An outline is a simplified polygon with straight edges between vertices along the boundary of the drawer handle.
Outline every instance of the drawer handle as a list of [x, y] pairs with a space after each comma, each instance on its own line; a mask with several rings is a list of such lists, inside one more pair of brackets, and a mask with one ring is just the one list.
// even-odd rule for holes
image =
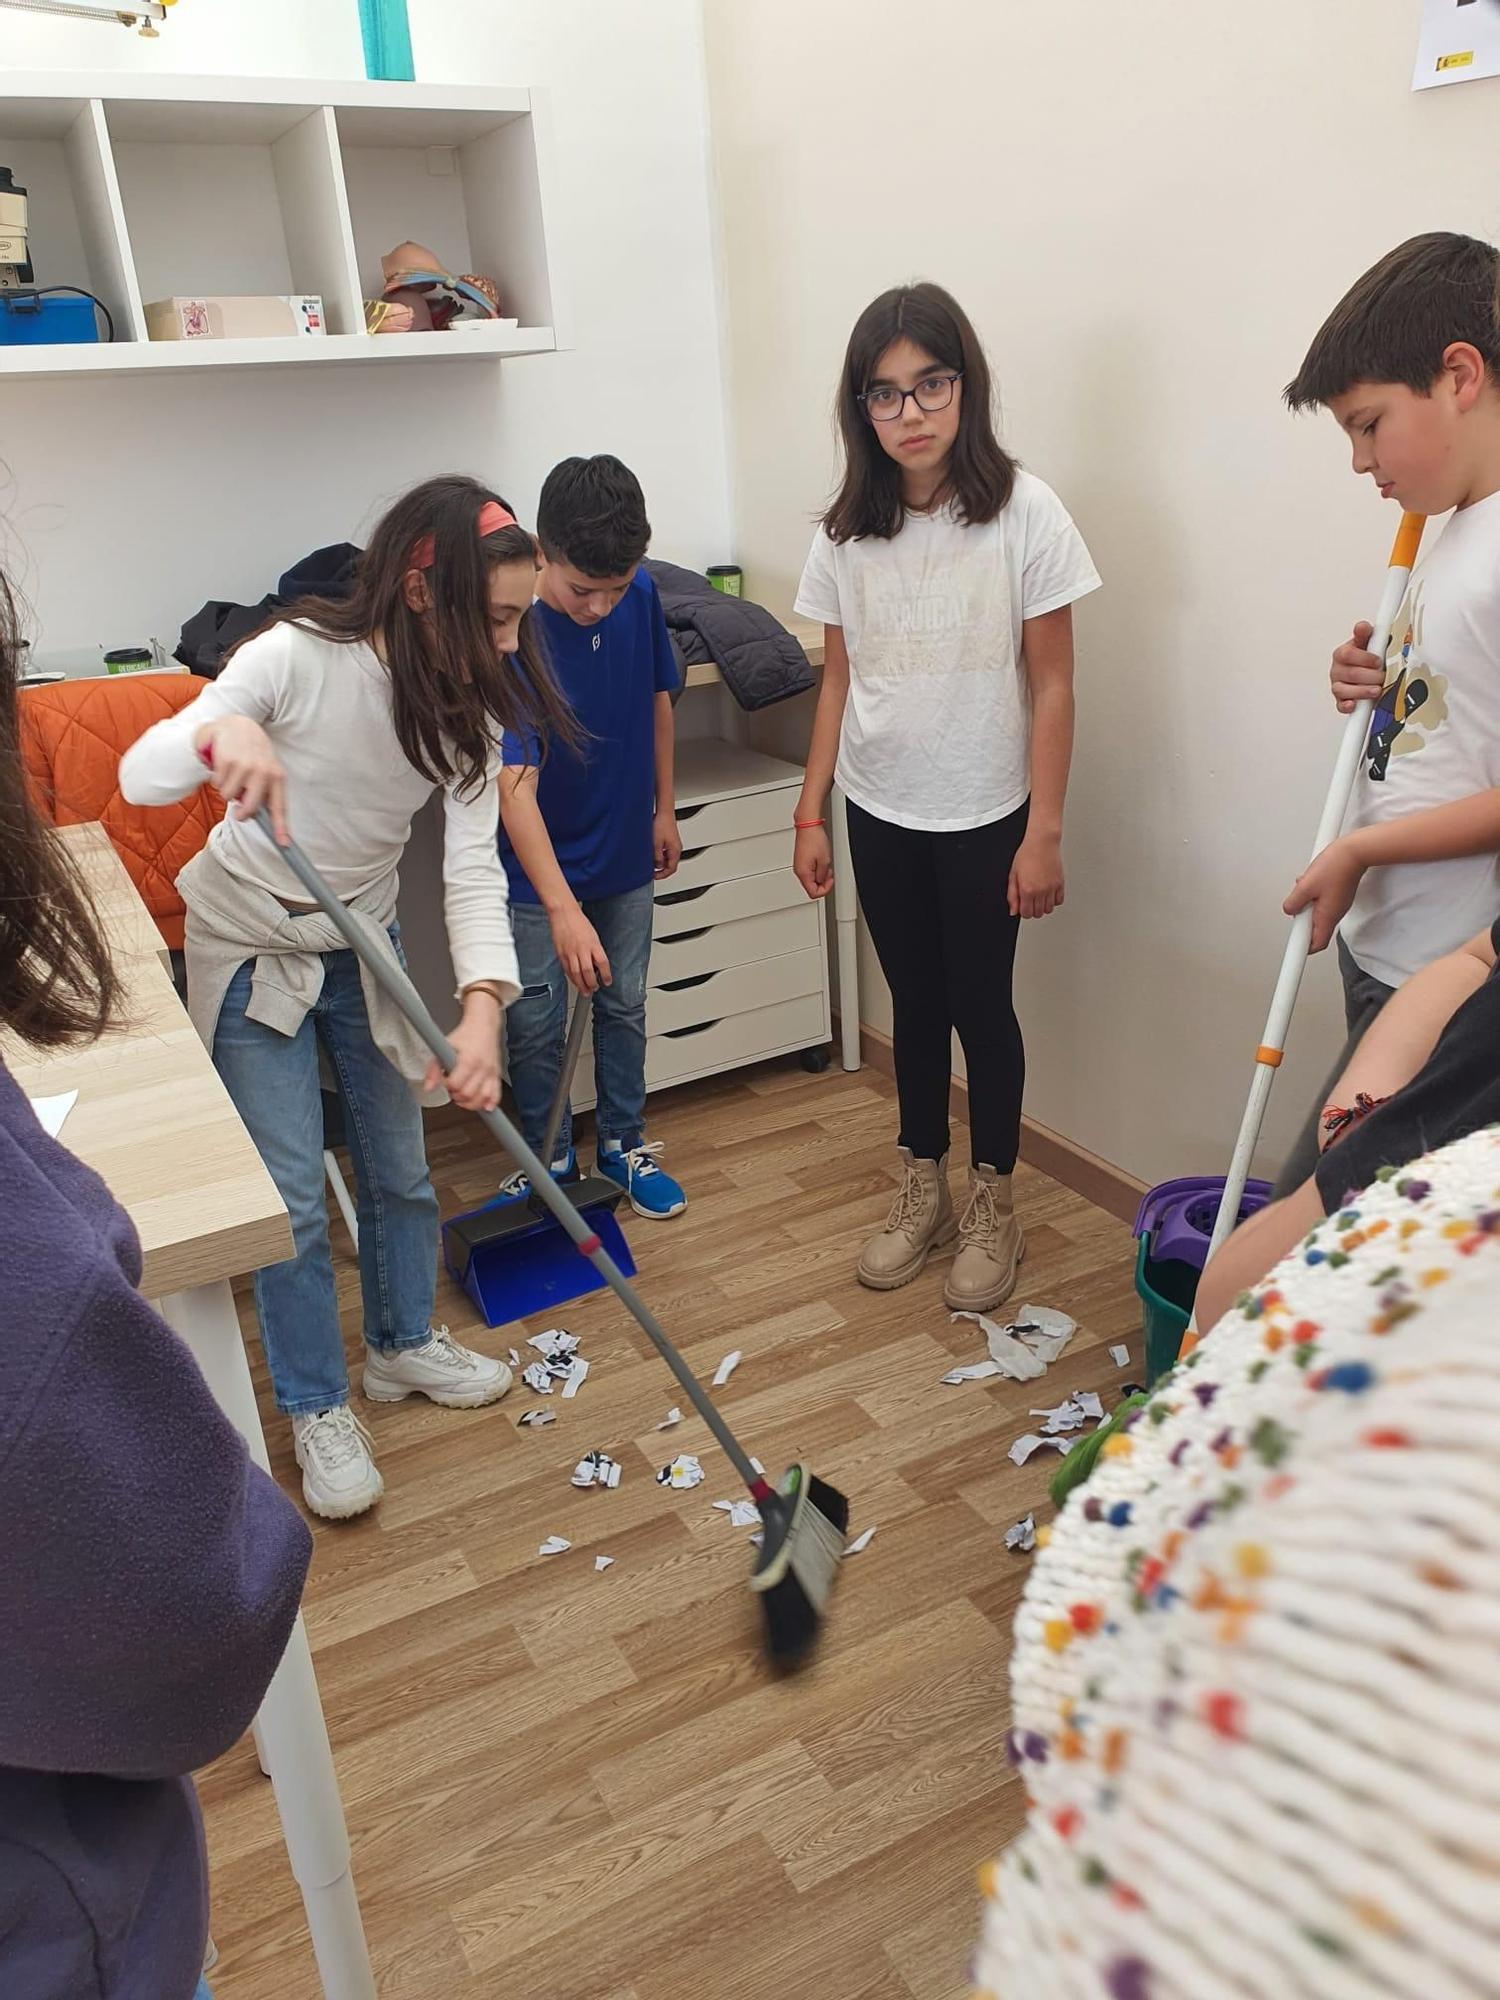
[[707, 1032], [721, 1024], [718, 1020], [714, 1020], [694, 1026], [681, 1028], [676, 1030], [663, 1031], [662, 1039], [681, 1039]]
[[708, 849], [706, 845], [695, 848], [684, 848], [681, 852], [679, 859], [680, 863], [691, 861], [695, 859]]
[[662, 982], [656, 990], [666, 992], [673, 992], [685, 990], [700, 986], [717, 976], [714, 970], [697, 975], [684, 977], [673, 981]]
[[706, 896], [713, 885], [703, 885], [665, 893], [658, 892], [655, 900], [659, 905], [672, 906]]
[[675, 816], [678, 822], [693, 818], [704, 810], [707, 801], [685, 806], [680, 805], [675, 808]]
[[702, 926], [697, 928], [664, 936], [654, 941], [659, 945], [676, 944], [696, 940], [709, 934], [716, 926]]

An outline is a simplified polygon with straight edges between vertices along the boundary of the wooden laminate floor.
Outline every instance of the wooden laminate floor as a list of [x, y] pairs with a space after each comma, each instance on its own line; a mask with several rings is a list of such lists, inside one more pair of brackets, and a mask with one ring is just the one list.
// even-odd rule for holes
[[[355, 1404], [373, 1432], [388, 1491], [379, 1509], [353, 1524], [319, 1524], [305, 1606], [382, 2000], [961, 2000], [975, 1923], [974, 1868], [1016, 1829], [1022, 1800], [1002, 1757], [1009, 1625], [1027, 1567], [1000, 1540], [1005, 1526], [1043, 1501], [1052, 1453], [1018, 1470], [1005, 1457], [1033, 1405], [1090, 1386], [1112, 1398], [1122, 1379], [1104, 1348], [1125, 1339], [1139, 1371], [1141, 1344], [1126, 1228], [1032, 1170], [1017, 1177], [1029, 1248], [1017, 1300], [1066, 1308], [1082, 1329], [1042, 1384], [939, 1384], [954, 1358], [981, 1358], [979, 1332], [942, 1308], [940, 1262], [897, 1294], [866, 1293], [851, 1275], [858, 1243], [887, 1205], [895, 1178], [893, 1091], [883, 1077], [776, 1064], [664, 1095], [651, 1121], [692, 1203], [669, 1224], [625, 1217], [648, 1297], [705, 1377], [733, 1347], [745, 1360], [719, 1398], [744, 1441], [774, 1472], [801, 1457], [851, 1496], [855, 1529], [879, 1527], [869, 1549], [846, 1562], [817, 1661], [794, 1680], [777, 1680], [762, 1663], [746, 1536], [710, 1505], [737, 1488], [700, 1421], [655, 1430], [679, 1393], [636, 1329], [606, 1293], [552, 1316], [580, 1336], [593, 1373], [551, 1427], [518, 1430], [515, 1419], [537, 1400], [522, 1386], [485, 1412]], [[247, 1738], [202, 1777], [213, 1876], [216, 2000], [316, 2000], [318, 1983], [270, 1792]], [[498, 1168], [483, 1128], [458, 1118], [433, 1134], [433, 1173], [446, 1214], [492, 1192]], [[445, 1280], [438, 1315], [477, 1346], [503, 1354], [520, 1333], [487, 1329]], [[347, 1238], [334, 1226], [351, 1366], [359, 1354], [358, 1277]], [[617, 1491], [574, 1490], [573, 1464], [597, 1447], [624, 1465]], [[289, 1428], [275, 1413], [251, 1342], [276, 1473], [295, 1490]], [[701, 1455], [708, 1478], [693, 1492], [659, 1488], [653, 1473], [679, 1450]], [[573, 1542], [570, 1554], [537, 1557], [552, 1533]]]

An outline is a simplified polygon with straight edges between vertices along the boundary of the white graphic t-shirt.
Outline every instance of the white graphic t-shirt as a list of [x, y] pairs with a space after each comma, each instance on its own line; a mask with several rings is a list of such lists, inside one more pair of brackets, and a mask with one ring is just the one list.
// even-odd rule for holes
[[[1453, 515], [1416, 573], [1390, 638], [1385, 689], [1376, 705], [1349, 825], [1377, 824], [1457, 801], [1500, 784], [1500, 493]], [[1493, 924], [1500, 911], [1500, 856], [1491, 853], [1436, 862], [1399, 864], [1368, 870], [1341, 932], [1358, 965], [1392, 987]]]
[[1019, 470], [1011, 499], [994, 522], [965, 527], [949, 506], [930, 514], [909, 514], [895, 537], [835, 544], [818, 529], [796, 598], [797, 614], [843, 628], [851, 674], [836, 776], [845, 797], [875, 816], [903, 827], [952, 832], [988, 824], [1017, 810], [1029, 795], [1030, 699], [1022, 642], [1022, 622], [1073, 603], [1101, 583], [1081, 536], [1061, 502], [1044, 481]]

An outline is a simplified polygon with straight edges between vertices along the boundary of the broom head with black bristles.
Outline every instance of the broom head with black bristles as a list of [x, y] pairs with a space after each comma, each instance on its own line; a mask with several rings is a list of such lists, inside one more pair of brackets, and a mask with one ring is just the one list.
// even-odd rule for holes
[[778, 1491], [760, 1501], [764, 1539], [750, 1585], [761, 1596], [769, 1655], [778, 1666], [793, 1667], [801, 1663], [814, 1645], [844, 1552], [850, 1505], [842, 1493], [796, 1464], [787, 1472]]

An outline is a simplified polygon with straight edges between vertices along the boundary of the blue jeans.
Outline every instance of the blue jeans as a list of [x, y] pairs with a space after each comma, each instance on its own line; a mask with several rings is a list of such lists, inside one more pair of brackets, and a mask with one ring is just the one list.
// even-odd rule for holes
[[212, 1994], [205, 1977], [200, 1983], [192, 2000], [212, 2000]]
[[372, 1040], [356, 957], [349, 950], [324, 954], [324, 982], [318, 999], [293, 1037], [245, 1018], [254, 966], [243, 964], [226, 991], [215, 1033], [214, 1063], [287, 1208], [296, 1251], [292, 1259], [256, 1273], [254, 1299], [278, 1409], [293, 1415], [341, 1405], [348, 1400], [349, 1386], [329, 1242], [318, 1053], [322, 1046], [335, 1078], [355, 1173], [365, 1340], [383, 1351], [419, 1345], [427, 1339], [435, 1291], [439, 1210], [427, 1169], [421, 1112], [410, 1088]]
[[[646, 986], [652, 936], [654, 886], [650, 883], [620, 896], [583, 901], [582, 909], [596, 931], [611, 965], [612, 981], [592, 995], [597, 1134], [600, 1150], [641, 1143], [645, 1104]], [[543, 1146], [550, 1105], [559, 1080], [566, 1036], [569, 985], [553, 946], [548, 915], [539, 905], [513, 902], [510, 911], [523, 988], [528, 989], [509, 1009], [506, 1018], [508, 1072], [524, 1136], [535, 1151]], [[565, 1108], [554, 1157], [563, 1157], [572, 1142], [571, 1105]]]

